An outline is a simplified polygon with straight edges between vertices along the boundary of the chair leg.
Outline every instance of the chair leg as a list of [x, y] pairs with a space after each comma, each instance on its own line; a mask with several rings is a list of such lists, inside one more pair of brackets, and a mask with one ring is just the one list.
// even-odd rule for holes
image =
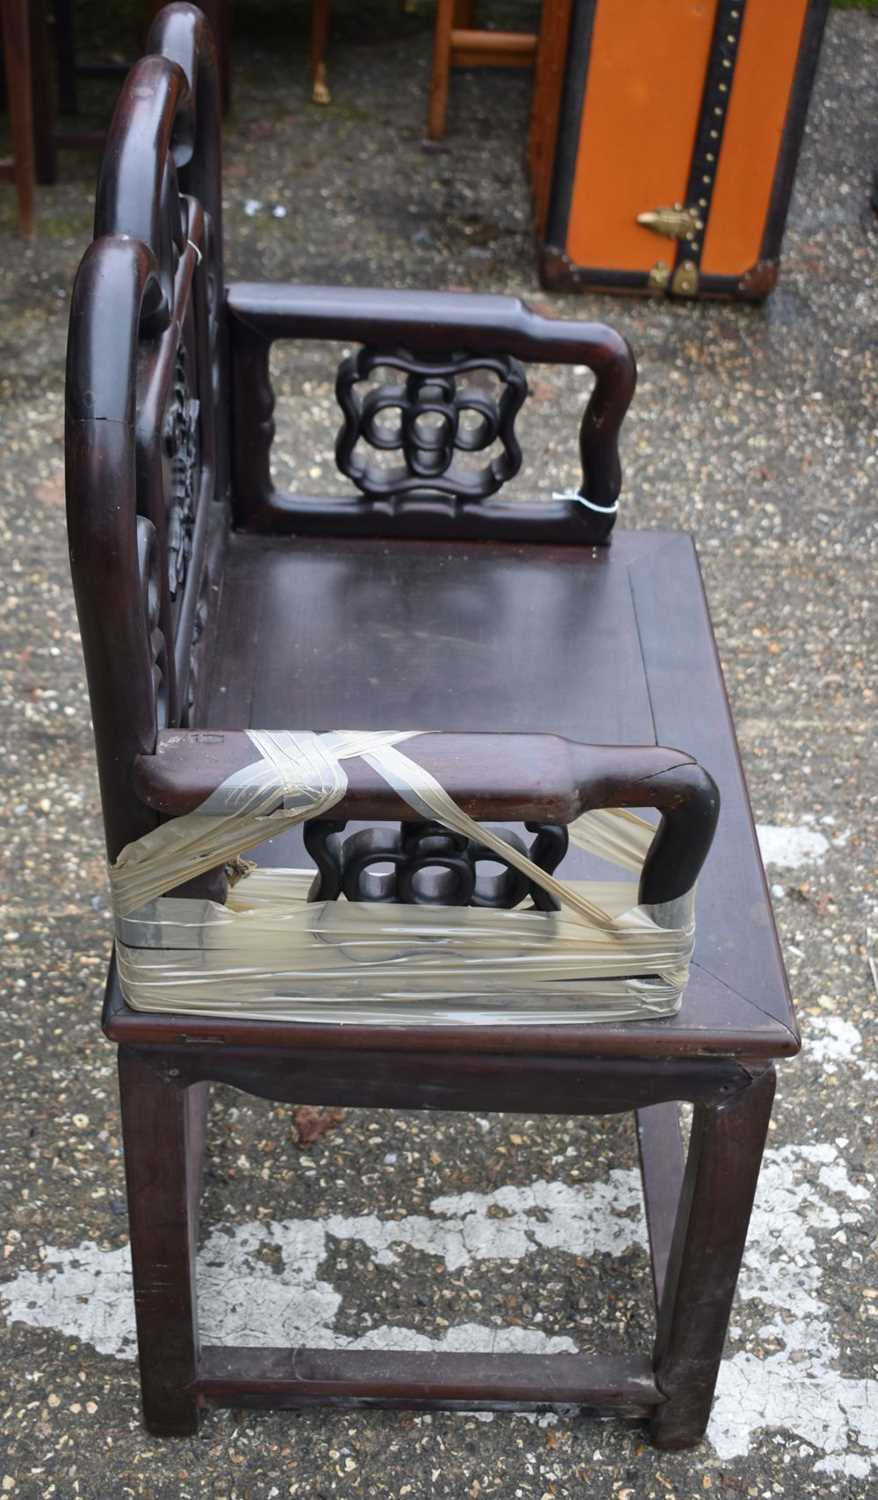
[[158, 1436], [184, 1436], [197, 1431], [198, 1407], [194, 1389], [198, 1355], [195, 1273], [196, 1226], [195, 1200], [200, 1164], [196, 1157], [203, 1134], [200, 1124], [205, 1094], [180, 1088], [161, 1076], [156, 1064], [135, 1050], [120, 1048], [119, 1073], [134, 1289], [144, 1420], [149, 1431]]
[[13, 171], [18, 200], [19, 230], [23, 237], [32, 238], [34, 225], [34, 158], [30, 39], [28, 0], [2, 0], [1, 15], [13, 156]]
[[439, 140], [445, 135], [451, 60], [451, 37], [454, 21], [456, 0], [438, 0], [434, 36], [434, 52], [428, 112], [427, 135], [430, 140]]
[[650, 1422], [650, 1435], [656, 1447], [678, 1450], [696, 1445], [706, 1430], [752, 1207], [771, 1110], [775, 1084], [774, 1068], [770, 1066], [754, 1070], [749, 1085], [726, 1101], [696, 1105], [685, 1174], [659, 1316], [655, 1356], [656, 1382], [667, 1398]]
[[310, 61], [312, 84], [312, 103], [324, 105], [331, 103], [331, 94], [327, 83], [326, 56], [328, 43], [330, 0], [312, 0], [311, 38], [310, 45]]

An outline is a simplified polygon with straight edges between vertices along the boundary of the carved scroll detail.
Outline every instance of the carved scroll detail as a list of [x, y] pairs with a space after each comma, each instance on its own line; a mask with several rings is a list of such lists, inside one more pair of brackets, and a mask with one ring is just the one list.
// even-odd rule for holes
[[[511, 909], [529, 898], [538, 909], [555, 910], [555, 901], [512, 865], [499, 859], [494, 851], [435, 822], [406, 822], [397, 829], [386, 825], [363, 829], [343, 839], [344, 821], [313, 820], [305, 824], [304, 842], [319, 871], [310, 892], [311, 901], [344, 898], [355, 901], [454, 906], [471, 906]], [[536, 834], [529, 847], [514, 831], [497, 830], [519, 852], [527, 855], [542, 869], [552, 874], [568, 849], [567, 829], [558, 825], [527, 823], [527, 831]]]
[[[336, 442], [336, 461], [340, 470], [370, 498], [432, 490], [466, 500], [480, 500], [492, 494], [517, 473], [523, 460], [514, 430], [515, 419], [528, 393], [523, 367], [510, 356], [473, 356], [455, 353], [439, 361], [426, 361], [399, 350], [387, 352], [366, 346], [342, 362], [336, 380], [336, 395], [345, 417]], [[483, 371], [497, 378], [501, 387], [498, 399], [459, 382], [462, 375]], [[363, 458], [355, 451], [362, 442], [378, 452], [399, 452], [403, 460], [386, 466], [372, 457]], [[363, 395], [356, 387], [371, 379], [379, 368], [399, 372], [401, 380], [379, 384]], [[499, 443], [501, 451], [480, 467], [462, 462], [458, 455], [484, 451]]]

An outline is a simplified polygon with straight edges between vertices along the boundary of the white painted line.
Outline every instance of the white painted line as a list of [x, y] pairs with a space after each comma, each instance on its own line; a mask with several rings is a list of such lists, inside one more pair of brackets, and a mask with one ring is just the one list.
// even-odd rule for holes
[[812, 863], [820, 863], [831, 846], [826, 836], [807, 824], [785, 826], [759, 823], [756, 830], [763, 862], [766, 866], [794, 869]]
[[[580, 1187], [542, 1181], [483, 1194], [469, 1193], [435, 1198], [429, 1212], [393, 1221], [373, 1215], [247, 1224], [213, 1230], [198, 1261], [204, 1341], [255, 1346], [304, 1343], [313, 1347], [432, 1349], [562, 1352], [575, 1349], [571, 1339], [522, 1328], [499, 1329], [474, 1323], [453, 1327], [437, 1341], [411, 1328], [379, 1327], [354, 1340], [334, 1330], [343, 1295], [318, 1273], [332, 1241], [366, 1244], [378, 1265], [392, 1265], [406, 1245], [423, 1250], [456, 1270], [479, 1261], [518, 1260], [543, 1247], [565, 1255], [620, 1254], [645, 1244], [638, 1173], [614, 1169], [605, 1181]], [[859, 1221], [868, 1192], [850, 1180], [838, 1148], [828, 1143], [786, 1146], [766, 1152], [738, 1301], [758, 1304], [765, 1314], [751, 1346], [740, 1329], [732, 1331], [733, 1354], [724, 1361], [709, 1435], [721, 1460], [748, 1454], [763, 1428], [782, 1428], [798, 1437], [818, 1472], [863, 1479], [878, 1466], [878, 1382], [842, 1373], [823, 1282], [838, 1276], [839, 1243], [846, 1225]], [[71, 1250], [47, 1246], [45, 1268], [0, 1285], [0, 1303], [9, 1321], [56, 1330], [120, 1359], [136, 1357], [128, 1249], [107, 1252], [87, 1241]], [[258, 1254], [268, 1246], [279, 1253], [284, 1275], [277, 1274]]]

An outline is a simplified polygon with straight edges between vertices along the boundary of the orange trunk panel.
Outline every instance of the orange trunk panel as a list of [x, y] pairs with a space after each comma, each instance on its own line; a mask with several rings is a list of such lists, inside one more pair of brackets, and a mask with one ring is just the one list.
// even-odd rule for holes
[[[647, 272], [658, 260], [673, 261], [675, 243], [636, 224], [637, 214], [684, 199], [715, 19], [717, 0], [674, 0], [673, 4], [644, 0], [599, 0], [595, 17], [565, 253], [578, 265]], [[785, 11], [788, 0], [764, 0], [767, 7]], [[798, 9], [805, 1], [792, 0]]]
[[741, 275], [758, 261], [807, 9], [809, 0], [748, 0], [743, 25], [700, 268], [706, 274]]

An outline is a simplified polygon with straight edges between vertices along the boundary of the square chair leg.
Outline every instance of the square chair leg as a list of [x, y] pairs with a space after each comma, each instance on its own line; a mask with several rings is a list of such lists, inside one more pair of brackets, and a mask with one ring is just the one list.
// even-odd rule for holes
[[759, 1173], [775, 1087], [774, 1069], [770, 1066], [751, 1071], [749, 1084], [719, 1103], [696, 1103], [685, 1174], [659, 1313], [655, 1359], [656, 1381], [666, 1400], [651, 1419], [650, 1436], [657, 1447], [677, 1450], [697, 1445], [706, 1430]]
[[182, 1436], [196, 1432], [198, 1416], [195, 1388], [198, 1354], [195, 1277], [197, 1211], [205, 1097], [204, 1085], [186, 1089], [168, 1082], [143, 1054], [122, 1048], [119, 1053], [119, 1075], [127, 1184], [133, 1278], [144, 1418], [148, 1431], [161, 1436]]

